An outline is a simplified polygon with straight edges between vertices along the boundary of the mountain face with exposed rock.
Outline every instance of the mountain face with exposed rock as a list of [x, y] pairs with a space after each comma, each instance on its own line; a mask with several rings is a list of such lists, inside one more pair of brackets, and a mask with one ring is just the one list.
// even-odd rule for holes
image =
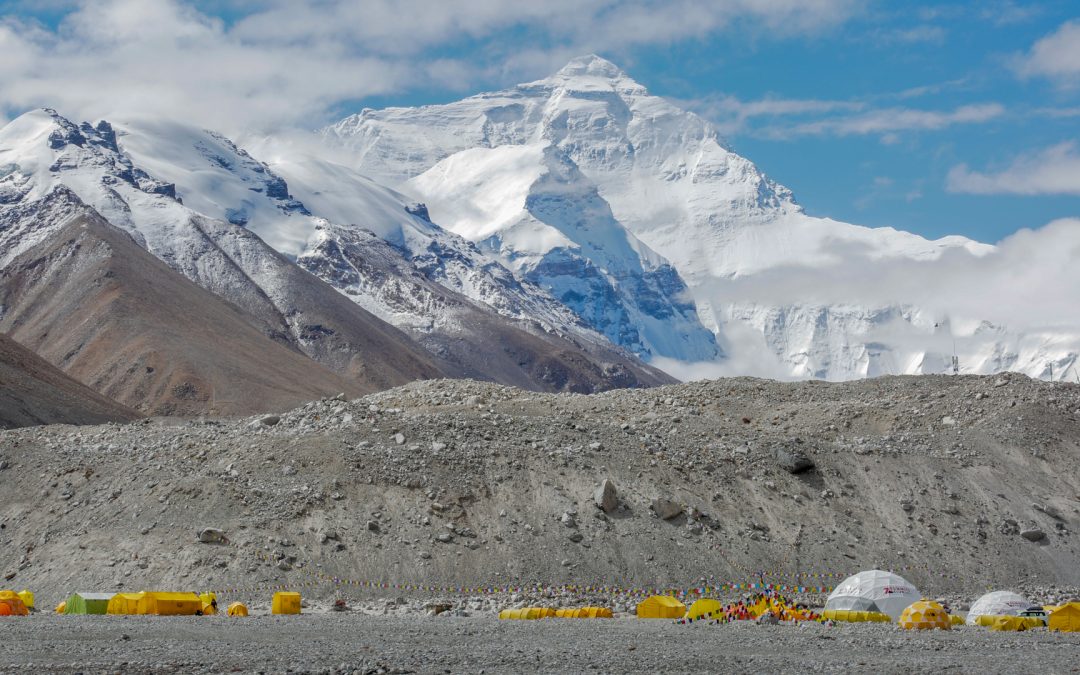
[[[199, 302], [232, 304], [242, 310], [242, 320], [267, 342], [252, 351], [269, 359], [278, 346], [311, 363], [319, 387], [284, 387], [289, 396], [261, 400], [271, 408], [335, 392], [364, 392], [433, 377], [471, 377], [542, 390], [594, 391], [619, 386], [644, 386], [672, 381], [593, 331], [541, 288], [523, 281], [469, 243], [429, 222], [423, 209], [344, 168], [312, 160], [297, 185], [313, 206], [294, 196], [284, 178], [221, 135], [172, 122], [144, 121], [122, 126], [106, 122], [74, 124], [50, 109], [26, 113], [0, 130], [0, 266], [7, 296], [22, 298], [36, 279], [64, 276], [52, 267], [75, 259], [50, 250], [78, 218], [120, 230], [128, 240], [107, 246], [129, 256], [144, 252], [205, 292]], [[140, 399], [157, 378], [142, 372], [143, 388], [114, 385], [114, 395], [143, 410], [187, 412], [249, 412], [259, 399], [220, 404], [231, 399], [213, 394], [207, 358], [186, 383], [197, 390], [181, 402], [161, 394]], [[72, 367], [73, 354], [57, 352], [64, 315], [35, 316], [47, 303], [28, 304], [0, 303], [0, 323], [62, 368]], [[127, 306], [123, 318], [135, 328], [156, 309]], [[26, 336], [27, 324], [48, 323], [52, 330]], [[103, 387], [110, 374], [96, 373], [91, 378]], [[175, 315], [176, 321], [191, 321], [199, 312]], [[135, 275], [124, 279], [135, 284], [143, 282]]]
[[[841, 271], [885, 264], [946, 265], [942, 258], [974, 260], [992, 253], [995, 247], [954, 236], [933, 241], [891, 228], [868, 228], [807, 215], [788, 189], [770, 179], [751, 162], [728, 149], [711, 123], [650, 93], [613, 64], [595, 55], [578, 58], [549, 78], [443, 105], [363, 111], [322, 130], [326, 143], [350, 154], [352, 168], [426, 203], [434, 221], [472, 241], [560, 297], [589, 306], [585, 315], [596, 324], [596, 303], [609, 308], [612, 302], [599, 298], [585, 269], [591, 266], [620, 281], [613, 288], [640, 287], [652, 269], [669, 281], [645, 286], [668, 291], [648, 295], [645, 304], [660, 312], [636, 312], [640, 304], [622, 303], [638, 331], [612, 330], [607, 335], [641, 354], [684, 362], [680, 372], [692, 371], [688, 364], [706, 362], [724, 371], [775, 376], [844, 379], [882, 374], [945, 372], [958, 351], [962, 373], [1019, 370], [1036, 377], [1073, 367], [1080, 349], [1078, 335], [1013, 329], [956, 311], [953, 316], [883, 292], [867, 301], [864, 294], [822, 299], [807, 291]], [[549, 258], [578, 266], [577, 283], [547, 271]], [[649, 316], [662, 316], [667, 341], [646, 324]], [[701, 340], [694, 323], [715, 335], [716, 348]], [[644, 269], [627, 285], [626, 269]]]

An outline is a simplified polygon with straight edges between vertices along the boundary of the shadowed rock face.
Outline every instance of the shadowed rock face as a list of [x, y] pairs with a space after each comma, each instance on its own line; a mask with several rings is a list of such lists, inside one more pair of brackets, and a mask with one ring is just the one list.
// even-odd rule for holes
[[5, 335], [0, 333], [0, 428], [12, 428], [48, 424], [98, 424], [111, 421], [129, 421], [140, 417], [137, 412], [105, 397], [67, 375], [43, 359]]

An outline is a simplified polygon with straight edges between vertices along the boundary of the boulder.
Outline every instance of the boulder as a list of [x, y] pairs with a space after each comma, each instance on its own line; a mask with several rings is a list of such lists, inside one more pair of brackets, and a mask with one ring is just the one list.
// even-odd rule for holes
[[1031, 529], [1027, 529], [1020, 532], [1020, 536], [1030, 541], [1035, 542], [1042, 541], [1046, 536], [1045, 532], [1040, 529], [1034, 528]]
[[1051, 517], [1060, 520], [1064, 520], [1059, 509], [1051, 505], [1048, 505], [1036, 503], [1032, 505], [1034, 509], [1043, 513]]
[[202, 528], [197, 534], [198, 541], [202, 543], [220, 543], [224, 542], [226, 538], [223, 530], [215, 528]]
[[779, 467], [792, 474], [799, 474], [814, 469], [816, 464], [800, 450], [795, 448], [783, 446], [776, 446], [773, 451], [774, 457]]
[[682, 506], [672, 500], [662, 497], [658, 497], [653, 499], [650, 505], [650, 509], [660, 518], [664, 520], [669, 520], [679, 515], [682, 511]]
[[618, 506], [618, 499], [616, 487], [612, 480], [605, 478], [596, 490], [594, 494], [594, 502], [596, 506], [606, 513], [612, 513]]
[[260, 423], [267, 426], [274, 426], [280, 422], [280, 416], [276, 415], [269, 415], [262, 417], [259, 421]]

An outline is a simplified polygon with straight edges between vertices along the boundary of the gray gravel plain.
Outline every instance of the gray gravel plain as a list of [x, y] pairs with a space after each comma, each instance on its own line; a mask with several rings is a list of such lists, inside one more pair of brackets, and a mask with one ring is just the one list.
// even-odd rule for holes
[[254, 616], [239, 620], [226, 617], [78, 617], [47, 615], [0, 622], [0, 639], [5, 648], [0, 672], [121, 673], [285, 672], [316, 673], [566, 673], [844, 672], [911, 673], [969, 672], [1060, 673], [1080, 672], [1080, 635], [1047, 632], [999, 633], [966, 626], [949, 631], [905, 631], [890, 625], [842, 625], [827, 627], [815, 624], [764, 626], [749, 623], [677, 625], [665, 620], [648, 621], [629, 618], [598, 620], [499, 621], [493, 616], [455, 617], [411, 617], [320, 613], [290, 617]]

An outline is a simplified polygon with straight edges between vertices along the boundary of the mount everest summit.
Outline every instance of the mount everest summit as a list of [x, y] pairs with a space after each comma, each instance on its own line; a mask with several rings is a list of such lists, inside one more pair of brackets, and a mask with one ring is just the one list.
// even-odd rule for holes
[[[1014, 369], [1037, 377], [1074, 370], [1079, 346], [1075, 329], [1016, 329], [958, 307], [921, 306], [918, 298], [859, 288], [857, 270], [894, 266], [916, 276], [990, 255], [995, 247], [954, 236], [934, 241], [890, 228], [868, 228], [806, 215], [789, 190], [769, 179], [753, 163], [727, 149], [710, 123], [650, 93], [613, 64], [595, 55], [578, 58], [549, 78], [443, 105], [363, 111], [323, 130], [325, 141], [349, 153], [354, 169], [426, 203], [434, 221], [472, 241], [572, 306], [582, 293], [544, 275], [543, 259], [578, 256], [610, 271], [613, 254], [645, 269], [674, 269], [680, 279], [666, 284], [671, 299], [695, 306], [698, 324], [715, 336], [717, 356], [702, 358], [712, 347], [685, 321], [690, 312], [679, 312], [678, 331], [669, 341], [651, 340], [647, 348], [608, 337], [685, 377], [717, 373], [844, 379], [886, 374], [947, 372], [958, 353], [961, 372], [983, 373]], [[838, 291], [833, 277], [856, 277], [856, 282]], [[554, 191], [562, 197], [557, 208], [550, 208]]]
[[[1080, 334], [1069, 326], [1019, 326], [884, 284], [858, 283], [863, 270], [888, 270], [926, 280], [994, 258], [996, 248], [956, 236], [933, 241], [895, 230], [866, 228], [807, 215], [788, 191], [724, 145], [710, 123], [651, 94], [610, 62], [590, 55], [573, 61], [549, 78], [445, 105], [363, 111], [323, 130], [302, 150], [264, 138], [245, 149], [226, 136], [175, 120], [131, 118], [75, 124], [53, 110], [29, 111], [0, 130], [0, 329], [73, 377], [131, 408], [158, 413], [243, 413], [261, 396], [277, 409], [321, 394], [362, 392], [431, 377], [471, 377], [539, 390], [592, 391], [721, 374], [846, 379], [892, 373], [945, 373], [957, 353], [961, 372], [1021, 371], [1034, 376], [1074, 370]], [[49, 294], [65, 288], [66, 300]]]

